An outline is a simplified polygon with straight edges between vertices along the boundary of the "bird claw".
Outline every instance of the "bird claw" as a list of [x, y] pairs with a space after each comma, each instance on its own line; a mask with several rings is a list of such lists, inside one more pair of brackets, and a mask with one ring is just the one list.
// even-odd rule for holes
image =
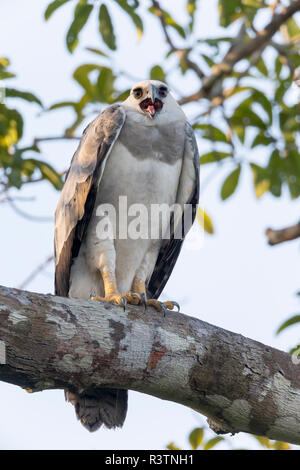
[[166, 316], [167, 308], [163, 302], [159, 302], [161, 308], [163, 312], [164, 317]]
[[180, 305], [175, 301], [171, 301], [172, 304], [177, 308], [177, 312], [180, 312]]
[[142, 293], [140, 294], [142, 302], [144, 306], [144, 310], [146, 311], [147, 307], [147, 302], [145, 293]]
[[127, 301], [125, 297], [123, 295], [121, 298], [123, 305], [124, 313], [126, 311]]

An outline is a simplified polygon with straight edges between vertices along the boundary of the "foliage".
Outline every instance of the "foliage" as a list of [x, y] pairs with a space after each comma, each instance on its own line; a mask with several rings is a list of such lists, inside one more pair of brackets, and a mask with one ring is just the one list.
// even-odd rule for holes
[[[42, 107], [42, 103], [34, 94], [8, 87], [3, 89], [2, 98], [0, 101], [0, 188], [5, 191], [12, 187], [20, 189], [23, 184], [37, 180], [47, 180], [57, 189], [62, 188], [62, 182], [61, 178], [51, 165], [35, 157], [40, 151], [36, 144], [25, 147], [20, 146], [20, 141], [23, 135], [24, 120], [20, 112], [16, 109], [9, 106], [5, 103], [10, 103], [15, 97]], [[9, 59], [0, 56], [0, 80], [8, 80], [15, 76], [9, 69]]]
[[[192, 450], [210, 450], [214, 449], [219, 443], [223, 442], [228, 445], [229, 443], [228, 439], [221, 436], [216, 436], [210, 437], [209, 434], [213, 434], [207, 429], [208, 428], [204, 426], [195, 428], [191, 431], [188, 437], [189, 444]], [[251, 436], [265, 449], [272, 450], [290, 450], [291, 448], [289, 444], [284, 442], [278, 441], [273, 441], [265, 437], [255, 435]], [[183, 450], [173, 442], [170, 442], [166, 447], [170, 450]]]
[[[281, 323], [276, 332], [276, 334], [278, 334], [282, 332], [287, 328], [289, 327], [300, 323], [300, 314], [298, 313], [293, 315], [286, 320]], [[296, 357], [297, 361], [299, 361], [300, 359], [300, 344], [298, 344], [293, 347], [289, 352]], [[297, 292], [297, 295], [300, 299], [300, 292]]]
[[[288, 188], [291, 198], [297, 198], [300, 194], [300, 157], [297, 145], [297, 132], [299, 128], [299, 106], [290, 101], [288, 96], [291, 91], [293, 70], [300, 64], [299, 47], [300, 28], [293, 17], [289, 18], [274, 41], [264, 43], [259, 50], [253, 49], [248, 56], [236, 61], [226, 73], [221, 74], [212, 87], [204, 90], [205, 80], [213, 75], [218, 67], [227, 56], [229, 50], [233, 53], [239, 46], [252, 40], [256, 33], [255, 24], [262, 10], [269, 10], [271, 15], [271, 5], [265, 0], [219, 0], [219, 24], [224, 27], [225, 35], [220, 37], [200, 38], [194, 26], [199, 0], [186, 0], [186, 19], [180, 24], [155, 0], [146, 12], [140, 1], [112, 0], [101, 3], [79, 0], [76, 4], [66, 38], [69, 51], [73, 53], [79, 42], [79, 34], [85, 26], [93, 9], [98, 19], [98, 29], [105, 51], [88, 47], [89, 52], [97, 55], [96, 63], [80, 65], [72, 75], [83, 90], [83, 94], [77, 102], [69, 101], [53, 105], [51, 109], [69, 105], [75, 110], [76, 118], [66, 132], [72, 135], [87, 115], [90, 103], [111, 103], [124, 99], [129, 91], [117, 88], [116, 75], [108, 51], [114, 52], [118, 46], [113, 10], [117, 7], [131, 19], [140, 37], [143, 33], [143, 26], [149, 15], [155, 16], [161, 23], [167, 44], [164, 63], [151, 65], [148, 76], [168, 82], [171, 86], [175, 59], [182, 75], [196, 72], [206, 109], [192, 122], [199, 139], [210, 141], [211, 151], [200, 155], [201, 165], [215, 165], [232, 167], [220, 189], [221, 199], [226, 200], [235, 192], [240, 180], [241, 168], [245, 167], [252, 176], [255, 194], [258, 199], [268, 192], [277, 197], [281, 196], [283, 187]], [[57, 9], [71, 2], [55, 0], [47, 8], [44, 17], [48, 20]], [[191, 98], [186, 102], [199, 101]]]
[[[225, 438], [220, 436], [215, 436], [211, 438], [206, 436], [209, 432], [206, 427], [198, 427], [193, 429], [190, 433], [188, 437], [189, 443], [192, 450], [210, 450], [214, 448], [219, 442], [225, 441]], [[167, 449], [172, 450], [181, 450], [181, 448], [175, 445], [173, 441], [167, 445]]]

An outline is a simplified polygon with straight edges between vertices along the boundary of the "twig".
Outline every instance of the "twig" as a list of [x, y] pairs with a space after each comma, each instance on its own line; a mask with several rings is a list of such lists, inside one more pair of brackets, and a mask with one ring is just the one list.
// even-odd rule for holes
[[200, 79], [206, 76], [196, 63], [189, 59], [187, 49], [177, 48], [173, 42], [168, 32], [167, 25], [165, 19], [164, 12], [157, 0], [152, 0], [152, 4], [155, 11], [156, 16], [159, 18], [166, 40], [170, 47], [172, 51], [176, 53], [179, 59], [182, 64], [184, 63], [197, 74]]
[[10, 205], [13, 210], [19, 215], [24, 218], [31, 221], [38, 222], [49, 222], [53, 221], [53, 218], [51, 217], [36, 216], [29, 214], [25, 212], [15, 205], [15, 204], [13, 200], [14, 199], [8, 198], [7, 201]]
[[278, 230], [274, 230], [270, 228], [269, 227], [266, 231], [266, 235], [268, 238], [268, 242], [270, 245], [274, 245], [288, 241], [293, 240], [300, 237], [300, 222], [299, 222], [295, 225], [291, 226]]
[[281, 14], [275, 14], [270, 22], [263, 30], [259, 31], [254, 38], [229, 50], [220, 64], [216, 65], [212, 68], [212, 74], [204, 78], [201, 87], [198, 92], [182, 98], [179, 102], [181, 104], [185, 104], [193, 101], [197, 101], [203, 97], [208, 95], [216, 82], [218, 80], [223, 76], [231, 73], [235, 64], [241, 60], [250, 56], [257, 51], [268, 44], [273, 35], [279, 30], [280, 26], [286, 22], [293, 14], [300, 10], [300, 0], [294, 0]]
[[33, 270], [29, 276], [18, 286], [18, 289], [23, 289], [28, 286], [28, 285], [40, 272], [44, 270], [47, 265], [54, 259], [53, 255], [49, 256], [48, 256], [46, 260], [41, 263], [37, 268]]
[[64, 135], [65, 136], [55, 136], [43, 137], [39, 137], [34, 139], [34, 145], [35, 145], [40, 142], [48, 141], [65, 140], [80, 140], [81, 137]]

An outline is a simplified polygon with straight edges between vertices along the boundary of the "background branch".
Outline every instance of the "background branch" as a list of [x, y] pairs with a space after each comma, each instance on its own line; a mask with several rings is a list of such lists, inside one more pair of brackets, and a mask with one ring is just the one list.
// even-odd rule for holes
[[203, 79], [201, 87], [199, 91], [183, 98], [178, 102], [181, 104], [185, 104], [193, 101], [197, 101], [201, 98], [209, 94], [216, 82], [218, 80], [223, 76], [231, 73], [236, 63], [245, 58], [249, 58], [254, 53], [261, 48], [265, 47], [275, 33], [279, 30], [281, 25], [283, 24], [298, 11], [300, 11], [300, 0], [294, 0], [282, 13], [274, 14], [269, 24], [262, 30], [257, 32], [255, 37], [246, 42], [242, 42], [238, 45], [230, 49], [220, 64], [215, 65], [212, 69], [212, 73]]
[[269, 228], [266, 230], [266, 234], [268, 239], [268, 243], [271, 245], [275, 245], [284, 242], [288, 241], [293, 240], [300, 237], [300, 221], [296, 224], [282, 229], [276, 230]]

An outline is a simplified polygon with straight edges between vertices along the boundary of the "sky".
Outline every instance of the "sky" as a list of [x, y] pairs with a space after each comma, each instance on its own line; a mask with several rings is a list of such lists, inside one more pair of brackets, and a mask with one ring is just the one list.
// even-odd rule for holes
[[[267, 227], [279, 228], [295, 223], [299, 218], [299, 200], [291, 201], [286, 193], [279, 200], [267, 194], [258, 202], [255, 197], [250, 173], [243, 171], [238, 190], [227, 202], [220, 202], [220, 186], [228, 170], [209, 181], [201, 195], [201, 204], [212, 217], [215, 228], [214, 236], [204, 235], [198, 226], [193, 227], [193, 241], [186, 242], [163, 297], [178, 300], [184, 313], [286, 351], [300, 340], [295, 327], [278, 336], [274, 332], [284, 319], [298, 311], [299, 305], [295, 294], [299, 289], [299, 243], [295, 242], [269, 248], [264, 232]], [[135, 392], [130, 392], [128, 415], [123, 429], [115, 431], [101, 430], [90, 435], [76, 420], [73, 407], [64, 401], [63, 391], [57, 390], [29, 394], [20, 388], [9, 384], [0, 383], [0, 449], [163, 449], [171, 441], [184, 448], [188, 448], [187, 437], [192, 428], [203, 425], [206, 421], [202, 416], [183, 406]], [[72, 5], [67, 5], [53, 16], [49, 22], [43, 21], [43, 13], [49, 2], [44, 0], [12, 0], [0, 2], [0, 56], [10, 57], [12, 70], [18, 77], [10, 81], [9, 86], [32, 91], [41, 98], [46, 106], [62, 100], [76, 100], [81, 92], [72, 79], [72, 74], [77, 65], [96, 60], [83, 46], [103, 47], [99, 40], [95, 18], [81, 36], [80, 46], [72, 56], [65, 48], [66, 25], [70, 23]], [[26, 187], [14, 195], [29, 199], [16, 204], [24, 211], [47, 220], [41, 222], [29, 220], [16, 214], [8, 204], [1, 204], [0, 257], [0, 284], [17, 288], [38, 265], [51, 255], [53, 248], [53, 217], [59, 194], [47, 182]], [[146, 77], [150, 67], [159, 62], [166, 49], [156, 20], [148, 20], [143, 40], [138, 43], [135, 30], [128, 19], [113, 8], [114, 18], [118, 25], [119, 48], [113, 59], [117, 70], [125, 69], [139, 79]], [[30, 144], [34, 136], [59, 136], [72, 121], [72, 112], [66, 109], [55, 112], [41, 113], [38, 107], [17, 100], [13, 103], [26, 115], [24, 144]], [[43, 143], [43, 157], [59, 170], [64, 170], [68, 165], [76, 147], [76, 142]], [[216, 1], [202, 1], [197, 17], [197, 28], [203, 36], [221, 34], [223, 30], [216, 26]], [[45, 271], [26, 286], [27, 290], [53, 294], [53, 268], [50, 264]], [[256, 449], [255, 439], [241, 433], [218, 448], [239, 447]], [[187, 95], [194, 91], [197, 83], [191, 74], [180, 83]], [[173, 16], [181, 18], [183, 0], [177, 0]], [[201, 182], [205, 181], [210, 171], [206, 167], [201, 172]], [[185, 109], [189, 118], [193, 115], [194, 108]]]

